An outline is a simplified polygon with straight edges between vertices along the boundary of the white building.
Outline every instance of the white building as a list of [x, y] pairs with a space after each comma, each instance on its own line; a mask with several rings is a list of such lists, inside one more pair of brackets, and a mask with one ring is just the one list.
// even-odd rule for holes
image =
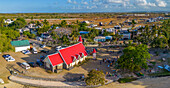
[[13, 22], [15, 22], [10, 19], [8, 19], [3, 21], [6, 23], [11, 24]]
[[11, 41], [11, 45], [15, 47], [15, 52], [19, 52], [25, 50], [30, 49], [30, 44], [28, 40], [22, 40], [18, 41]]

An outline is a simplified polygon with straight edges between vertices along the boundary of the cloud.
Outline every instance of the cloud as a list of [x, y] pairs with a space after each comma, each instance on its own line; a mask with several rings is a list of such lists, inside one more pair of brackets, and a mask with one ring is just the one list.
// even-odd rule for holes
[[157, 6], [154, 0], [151, 2], [150, 2], [146, 0], [136, 0], [136, 4], [139, 6], [145, 6], [145, 8], [152, 7], [156, 7]]
[[164, 1], [160, 0], [156, 0], [157, 3], [159, 7], [166, 7], [167, 5], [168, 4]]
[[159, 9], [160, 8], [168, 6], [168, 1], [162, 0], [68, 0], [68, 3], [79, 5], [81, 6], [74, 6], [74, 9], [98, 9], [113, 10], [117, 9], [115, 10], [119, 9], [126, 10], [124, 9], [132, 10], [137, 9], [142, 11], [143, 10], [148, 9], [152, 10], [156, 10], [155, 8]]
[[78, 3], [74, 0], [70, 0], [66, 1], [69, 3], [76, 4]]
[[80, 3], [87, 5], [88, 3], [89, 2], [83, 1]]
[[105, 0], [106, 3], [123, 3], [123, 1], [121, 0]]
[[70, 0], [68, 0], [68, 3], [72, 3], [72, 1]]
[[157, 5], [154, 3], [150, 3], [150, 2], [146, 5], [150, 6], [154, 6], [153, 7]]

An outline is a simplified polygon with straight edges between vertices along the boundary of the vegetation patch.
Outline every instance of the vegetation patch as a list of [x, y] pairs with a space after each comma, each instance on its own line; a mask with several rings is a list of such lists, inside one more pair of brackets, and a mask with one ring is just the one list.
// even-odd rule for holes
[[166, 76], [170, 76], [170, 72], [166, 71], [162, 72], [149, 74], [149, 76], [162, 77]]
[[125, 77], [127, 78], [121, 78], [117, 81], [120, 83], [124, 83], [131, 82], [137, 80], [137, 78], [129, 77]]
[[92, 70], [88, 73], [88, 77], [86, 78], [85, 79], [86, 84], [92, 86], [102, 84], [100, 85], [104, 85], [106, 81], [105, 78], [105, 73], [104, 75], [103, 71], [98, 71], [94, 69]]

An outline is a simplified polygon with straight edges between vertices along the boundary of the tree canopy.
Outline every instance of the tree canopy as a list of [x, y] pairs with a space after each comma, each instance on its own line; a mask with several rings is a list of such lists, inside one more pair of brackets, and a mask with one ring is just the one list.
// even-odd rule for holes
[[147, 25], [143, 28], [142, 26], [139, 30], [139, 32], [140, 32], [142, 33], [137, 36], [137, 41], [142, 43], [145, 44], [149, 45], [155, 48], [164, 48], [168, 46], [170, 42], [170, 35], [169, 37], [170, 32], [170, 28], [169, 24], [170, 25], [169, 21], [165, 21], [163, 22], [161, 27], [157, 26], [158, 25], [150, 26]]
[[129, 46], [123, 50], [123, 54], [118, 60], [118, 64], [122, 70], [123, 68], [124, 72], [126, 70], [133, 72], [136, 71], [140, 71], [142, 68], [147, 69], [148, 67], [147, 62], [149, 58], [150, 60], [151, 56], [151, 55], [148, 50], [147, 45], [141, 44], [140, 45], [134, 46]]
[[9, 27], [11, 27], [15, 29], [17, 29], [25, 27], [26, 23], [27, 24], [24, 18], [17, 18], [13, 23], [9, 24]]
[[103, 71], [98, 71], [94, 69], [92, 70], [88, 73], [88, 77], [85, 79], [86, 84], [89, 85], [100, 85], [98, 84], [104, 85], [105, 83], [105, 73], [104, 75]]

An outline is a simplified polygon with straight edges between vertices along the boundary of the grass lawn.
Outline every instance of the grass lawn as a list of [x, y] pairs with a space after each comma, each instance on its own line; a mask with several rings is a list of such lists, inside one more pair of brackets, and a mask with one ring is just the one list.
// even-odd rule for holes
[[170, 72], [166, 71], [157, 73], [149, 74], [149, 76], [153, 76], [160, 77], [166, 76], [170, 76]]
[[127, 78], [121, 78], [117, 81], [120, 83], [124, 83], [131, 82], [137, 80], [137, 78], [129, 77], [125, 77]]

